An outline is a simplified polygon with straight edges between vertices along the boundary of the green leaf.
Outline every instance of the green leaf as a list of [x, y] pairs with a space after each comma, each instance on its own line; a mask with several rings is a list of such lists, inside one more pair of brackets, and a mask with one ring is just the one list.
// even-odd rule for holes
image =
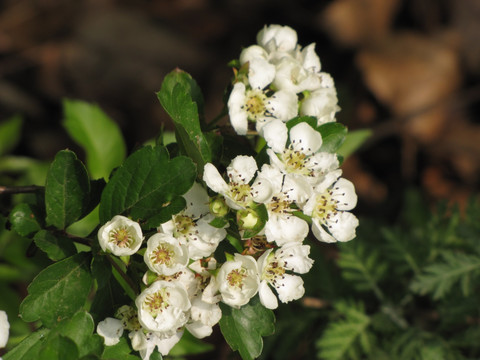
[[77, 360], [79, 356], [78, 348], [74, 342], [70, 339], [61, 335], [58, 335], [54, 337], [49, 337], [43, 346], [38, 355], [38, 360]]
[[182, 337], [178, 343], [172, 348], [168, 355], [171, 356], [182, 356], [199, 354], [211, 351], [215, 348], [212, 344], [206, 343], [197, 338], [192, 335], [187, 331], [185, 331]]
[[98, 106], [81, 101], [64, 100], [63, 104], [64, 114], [65, 118], [63, 124], [69, 134], [86, 152], [86, 164], [92, 179], [103, 178], [107, 179], [111, 171], [122, 163], [126, 154], [126, 146], [122, 135], [118, 125], [105, 114]]
[[344, 158], [348, 157], [356, 151], [373, 133], [371, 129], [363, 129], [361, 130], [357, 130], [349, 132], [346, 135], [344, 143], [340, 147], [337, 151], [338, 154]]
[[45, 202], [47, 217], [47, 223], [54, 226], [59, 229], [64, 229], [84, 215], [88, 207], [89, 203], [90, 184], [87, 172], [83, 164], [79, 161], [74, 153], [68, 150], [63, 150], [58, 153], [50, 167], [47, 176], [45, 188]]
[[[319, 349], [319, 358], [331, 360], [339, 360], [344, 358], [347, 354], [357, 352], [356, 348], [361, 344], [364, 352], [368, 353], [369, 348], [368, 337], [366, 333], [370, 320], [369, 316], [365, 314], [365, 310], [362, 303], [355, 304], [339, 300], [334, 306], [337, 311], [342, 315], [343, 319], [334, 321], [329, 324], [316, 344]], [[360, 358], [358, 355], [356, 358]]]
[[286, 123], [287, 129], [289, 130], [296, 125], [300, 123], [305, 122], [315, 129], [317, 128], [317, 123], [318, 121], [316, 117], [310, 116], [301, 116], [293, 118]]
[[20, 313], [23, 320], [29, 322], [40, 320], [48, 327], [51, 327], [65, 318], [72, 316], [84, 305], [93, 282], [89, 270], [90, 255], [86, 253], [80, 253], [52, 265], [43, 270], [32, 282], [28, 288], [29, 295], [25, 298], [20, 307]]
[[175, 198], [187, 192], [192, 186], [196, 176], [195, 166], [191, 160], [182, 156], [169, 160], [168, 153], [164, 147], [143, 147], [128, 157], [123, 165], [117, 169], [105, 188], [102, 194], [100, 208], [100, 217], [101, 223], [108, 222], [114, 215], [129, 213], [133, 218], [146, 220], [157, 215], [162, 208], [170, 207], [172, 203], [177, 204]]
[[71, 240], [65, 237], [58, 237], [54, 235], [50, 232], [46, 230], [41, 230], [35, 234], [34, 239], [35, 244], [43, 251], [45, 252], [50, 259], [54, 261], [58, 261], [75, 254], [76, 250], [75, 246]]
[[12, 349], [6, 354], [3, 357], [4, 360], [38, 360], [38, 351], [41, 347], [46, 337], [50, 330], [46, 328], [42, 328], [31, 334], [22, 341], [22, 342]]
[[131, 355], [132, 350], [125, 337], [121, 337], [119, 342], [115, 345], [111, 346], [106, 346], [102, 355], [101, 359], [108, 360], [139, 360], [139, 356]]
[[442, 299], [451, 289], [454, 285], [459, 284], [465, 297], [470, 295], [476, 287], [475, 279], [480, 275], [480, 256], [461, 253], [457, 253], [445, 250], [442, 254], [443, 260], [425, 267], [422, 273], [415, 278], [411, 285], [411, 290], [421, 295], [432, 294], [434, 300]]
[[175, 124], [177, 141], [183, 152], [191, 158], [197, 165], [197, 171], [201, 176], [205, 163], [211, 162], [212, 154], [209, 144], [201, 129], [198, 111], [203, 105], [200, 89], [196, 83], [189, 74], [177, 69], [167, 75], [163, 81], [161, 89], [157, 94], [158, 99]]
[[222, 311], [222, 317], [220, 321], [220, 328], [223, 335], [227, 342], [233, 350], [239, 351], [243, 360], [254, 359], [261, 354], [263, 346], [263, 341], [262, 336], [270, 335], [274, 333], [275, 328], [274, 324], [275, 320], [273, 312], [262, 305], [257, 295], [246, 305], [238, 309], [233, 308], [222, 303], [221, 305]]
[[33, 205], [25, 203], [20, 203], [14, 207], [9, 216], [9, 220], [12, 224], [12, 228], [21, 236], [28, 236], [35, 232], [39, 230], [43, 227], [43, 220], [40, 215], [40, 211]]
[[0, 156], [6, 154], [12, 150], [17, 144], [20, 139], [21, 135], [22, 121], [23, 123], [21, 116], [15, 115], [0, 124]]
[[321, 133], [322, 137], [322, 145], [320, 149], [321, 152], [336, 153], [344, 141], [347, 133], [347, 128], [343, 125], [339, 123], [332, 122], [330, 123], [322, 124], [316, 129]]

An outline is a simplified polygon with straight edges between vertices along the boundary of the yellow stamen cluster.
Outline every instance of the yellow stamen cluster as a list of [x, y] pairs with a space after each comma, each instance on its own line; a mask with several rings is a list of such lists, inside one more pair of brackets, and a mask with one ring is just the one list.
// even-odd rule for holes
[[263, 277], [268, 280], [270, 282], [274, 284], [278, 278], [282, 278], [285, 273], [285, 268], [279, 265], [278, 261], [271, 261], [265, 268]]
[[167, 244], [159, 244], [156, 249], [151, 253], [150, 258], [151, 262], [157, 264], [163, 264], [167, 266], [171, 266], [173, 262], [174, 255], [174, 251], [171, 245]]
[[112, 229], [109, 233], [109, 241], [112, 242], [119, 247], [124, 248], [124, 247], [128, 247], [132, 244], [133, 240], [133, 237], [125, 226], [120, 228], [118, 228]]
[[192, 218], [188, 216], [184, 215], [176, 215], [174, 218], [175, 228], [177, 233], [179, 234], [186, 235], [190, 232], [191, 232], [191, 228], [194, 227], [194, 222]]
[[245, 105], [241, 108], [243, 108], [248, 112], [248, 116], [250, 120], [255, 121], [259, 118], [264, 116], [269, 113], [265, 105], [267, 98], [265, 94], [262, 91], [253, 89], [248, 91], [246, 95], [247, 99]]
[[321, 194], [317, 195], [316, 201], [316, 205], [312, 213], [312, 217], [318, 218], [321, 220], [328, 220], [332, 216], [334, 216], [337, 212], [337, 207], [338, 202], [332, 198], [332, 192], [331, 191]]
[[155, 317], [169, 307], [169, 304], [167, 300], [170, 295], [166, 289], [161, 289], [156, 292], [152, 294], [147, 295], [143, 305], [143, 308], [149, 312], [153, 317]]
[[232, 287], [236, 287], [242, 289], [243, 287], [243, 279], [247, 277], [246, 271], [243, 267], [239, 269], [235, 269], [229, 272], [228, 276], [227, 274], [227, 278], [228, 284]]

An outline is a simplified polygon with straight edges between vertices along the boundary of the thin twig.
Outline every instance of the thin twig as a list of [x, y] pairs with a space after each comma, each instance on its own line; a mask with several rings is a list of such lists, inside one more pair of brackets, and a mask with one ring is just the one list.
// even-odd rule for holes
[[16, 186], [10, 187], [4, 186], [0, 186], [0, 195], [5, 194], [12, 194], [29, 193], [36, 192], [36, 191], [44, 189], [44, 187], [42, 186], [30, 185], [32, 186]]
[[106, 256], [108, 260], [111, 264], [130, 287], [133, 291], [134, 293], [138, 293], [138, 290], [136, 285], [133, 281], [123, 270], [115, 261], [110, 255], [111, 254], [106, 254]]

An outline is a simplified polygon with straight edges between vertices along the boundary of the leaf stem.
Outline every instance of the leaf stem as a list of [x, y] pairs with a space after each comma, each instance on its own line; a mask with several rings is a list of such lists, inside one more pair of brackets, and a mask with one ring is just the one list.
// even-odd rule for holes
[[136, 295], [138, 293], [138, 289], [136, 285], [133, 281], [125, 272], [119, 265], [111, 256], [110, 254], [106, 254], [107, 259], [123, 279], [129, 286], [133, 291]]
[[42, 186], [30, 185], [32, 186], [14, 186], [10, 187], [6, 186], [0, 186], [0, 195], [5, 194], [12, 194], [29, 193], [36, 192], [36, 191], [44, 189], [44, 187]]

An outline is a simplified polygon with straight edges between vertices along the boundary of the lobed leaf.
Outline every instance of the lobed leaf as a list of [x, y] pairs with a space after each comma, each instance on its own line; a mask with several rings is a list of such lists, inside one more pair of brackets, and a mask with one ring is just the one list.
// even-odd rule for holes
[[227, 342], [233, 350], [239, 351], [243, 360], [254, 359], [261, 354], [263, 346], [263, 341], [262, 336], [272, 335], [275, 329], [274, 325], [275, 319], [273, 312], [262, 305], [257, 295], [247, 304], [238, 309], [233, 308], [227, 305], [221, 304], [222, 312], [222, 317], [220, 321], [220, 328], [223, 335]]
[[52, 265], [44, 269], [32, 282], [28, 288], [29, 295], [24, 299], [20, 306], [20, 315], [24, 321], [30, 322], [41, 320], [45, 326], [51, 327], [65, 318], [72, 316], [84, 305], [93, 282], [88, 266], [90, 262], [90, 255], [86, 253], [80, 253]]
[[114, 216], [120, 214], [129, 214], [135, 219], [147, 220], [158, 215], [160, 209], [164, 212], [171, 206], [175, 206], [175, 211], [179, 211], [177, 198], [188, 191], [192, 186], [196, 176], [195, 166], [191, 160], [182, 155], [170, 160], [166, 148], [160, 147], [145, 147], [138, 150], [128, 157], [122, 166], [117, 169], [102, 193], [99, 214], [101, 223], [107, 222]]
[[45, 188], [45, 202], [47, 218], [46, 219], [48, 225], [52, 225], [59, 229], [64, 229], [75, 221], [84, 216], [89, 204], [90, 184], [87, 171], [81, 162], [72, 151], [66, 150], [58, 152], [48, 171]]

